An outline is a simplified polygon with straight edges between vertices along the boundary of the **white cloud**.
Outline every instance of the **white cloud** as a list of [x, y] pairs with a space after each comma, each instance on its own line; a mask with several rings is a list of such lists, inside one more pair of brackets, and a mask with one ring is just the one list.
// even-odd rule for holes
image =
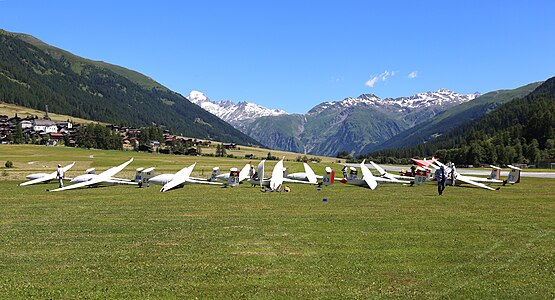
[[413, 79], [417, 77], [418, 75], [418, 71], [413, 71], [409, 73], [408, 76], [409, 79]]
[[379, 79], [376, 75], [375, 77], [372, 78], [365, 83], [366, 86], [373, 87]]
[[382, 81], [382, 82], [387, 80], [389, 76], [393, 76], [397, 73], [395, 71], [391, 71], [391, 72], [387, 70], [380, 74], [381, 75], [374, 76], [365, 83], [366, 86], [370, 87], [374, 87], [374, 85], [378, 82]]

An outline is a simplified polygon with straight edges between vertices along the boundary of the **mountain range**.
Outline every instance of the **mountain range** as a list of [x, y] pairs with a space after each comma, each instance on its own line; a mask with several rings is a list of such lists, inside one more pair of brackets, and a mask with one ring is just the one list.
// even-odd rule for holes
[[260, 117], [269, 116], [275, 116], [288, 114], [285, 111], [276, 109], [269, 109], [257, 104], [249, 102], [241, 102], [237, 103], [227, 100], [228, 101], [223, 100], [218, 102], [214, 102], [201, 92], [197, 91], [191, 91], [189, 95], [186, 98], [191, 102], [201, 107], [211, 113], [217, 116], [223, 120], [237, 127], [241, 127], [241, 124], [248, 122]]
[[[384, 161], [393, 161], [400, 159], [406, 161], [411, 157], [424, 157], [434, 155], [445, 161], [453, 161], [463, 165], [495, 164], [500, 165], [519, 163], [538, 165], [544, 158], [543, 167], [549, 167], [549, 163], [555, 159], [555, 76], [541, 83], [535, 83], [513, 90], [488, 93], [487, 97], [469, 109], [463, 110], [459, 109], [456, 115], [472, 117], [476, 112], [484, 112], [483, 108], [490, 106], [489, 102], [496, 98], [505, 99], [503, 104], [499, 105], [476, 119], [459, 121], [457, 125], [451, 128], [443, 134], [433, 137], [426, 142], [409, 147], [397, 147], [370, 153], [364, 156], [373, 160]], [[436, 123], [439, 124], [448, 119], [455, 121], [450, 115], [438, 119]]]
[[294, 152], [334, 156], [339, 152], [344, 151], [356, 155], [368, 152], [394, 136], [416, 125], [428, 120], [437, 114], [457, 105], [473, 100], [480, 95], [479, 93], [467, 94], [461, 94], [445, 89], [441, 89], [437, 91], [422, 93], [407, 97], [391, 98], [382, 99], [372, 94], [364, 94], [354, 98], [348, 98], [338, 101], [322, 102], [304, 114], [288, 114], [284, 111], [268, 109], [256, 104], [245, 102], [235, 104], [229, 101], [213, 102], [202, 93], [194, 91], [187, 97], [190, 101], [225, 120], [249, 136], [272, 148]]
[[47, 104], [50, 111], [82, 118], [123, 125], [142, 126], [156, 124], [165, 126], [177, 134], [198, 138], [203, 138], [227, 142], [232, 142], [248, 145], [260, 145], [260, 143], [241, 132], [222, 120], [190, 102], [183, 96], [170, 90], [152, 79], [137, 72], [115, 65], [86, 59], [49, 45], [29, 35], [0, 30], [0, 101], [42, 110]]
[[487, 93], [471, 101], [466, 102], [444, 111], [438, 114], [429, 120], [402, 132], [373, 149], [373, 151], [385, 149], [395, 149], [407, 147], [427, 142], [451, 131], [456, 127], [460, 125], [477, 119], [494, 110], [498, 107], [515, 99], [521, 98], [529, 94], [542, 84], [542, 82], [536, 82], [515, 89], [499, 90]]

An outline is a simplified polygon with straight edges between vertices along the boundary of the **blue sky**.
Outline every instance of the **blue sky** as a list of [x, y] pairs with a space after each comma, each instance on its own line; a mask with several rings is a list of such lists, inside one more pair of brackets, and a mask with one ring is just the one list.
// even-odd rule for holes
[[303, 113], [320, 102], [337, 100], [370, 92], [381, 97], [398, 97], [446, 87], [461, 93], [482, 92], [515, 87], [555, 76], [555, 1], [266, 1], [124, 1], [0, 0], [0, 28], [10, 31], [28, 33], [48, 43], [87, 58], [109, 62], [144, 73], [173, 90], [185, 95], [191, 90], [202, 91], [213, 100], [251, 101], [272, 108], [279, 108], [291, 112]]

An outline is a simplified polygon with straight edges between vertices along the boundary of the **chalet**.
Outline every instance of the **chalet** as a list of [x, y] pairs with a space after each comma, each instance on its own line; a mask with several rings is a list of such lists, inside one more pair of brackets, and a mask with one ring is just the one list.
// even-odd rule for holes
[[60, 141], [58, 140], [63, 140], [64, 136], [64, 134], [62, 133], [50, 133], [49, 136], [50, 134], [50, 139]]
[[72, 129], [73, 125], [71, 122], [60, 122], [56, 123], [56, 125], [60, 130], [63, 129]]
[[23, 120], [19, 123], [22, 129], [31, 128], [33, 127], [33, 122], [29, 120]]
[[48, 133], [57, 132], [58, 129], [56, 125], [53, 121], [49, 120], [35, 119], [33, 122], [33, 130], [37, 132], [43, 132]]
[[229, 150], [235, 150], [237, 147], [238, 146], [234, 143], [224, 143], [222, 144], [224, 149]]

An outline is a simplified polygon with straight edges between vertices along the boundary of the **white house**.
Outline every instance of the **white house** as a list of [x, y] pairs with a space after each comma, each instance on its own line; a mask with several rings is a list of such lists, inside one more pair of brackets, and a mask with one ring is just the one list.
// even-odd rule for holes
[[58, 130], [56, 125], [53, 121], [49, 120], [35, 119], [33, 122], [33, 130], [37, 132], [54, 133]]
[[33, 127], [33, 122], [32, 122], [28, 120], [24, 120], [20, 122], [21, 128], [24, 129]]
[[73, 125], [71, 122], [59, 122], [56, 124], [59, 128], [63, 128], [72, 129]]

